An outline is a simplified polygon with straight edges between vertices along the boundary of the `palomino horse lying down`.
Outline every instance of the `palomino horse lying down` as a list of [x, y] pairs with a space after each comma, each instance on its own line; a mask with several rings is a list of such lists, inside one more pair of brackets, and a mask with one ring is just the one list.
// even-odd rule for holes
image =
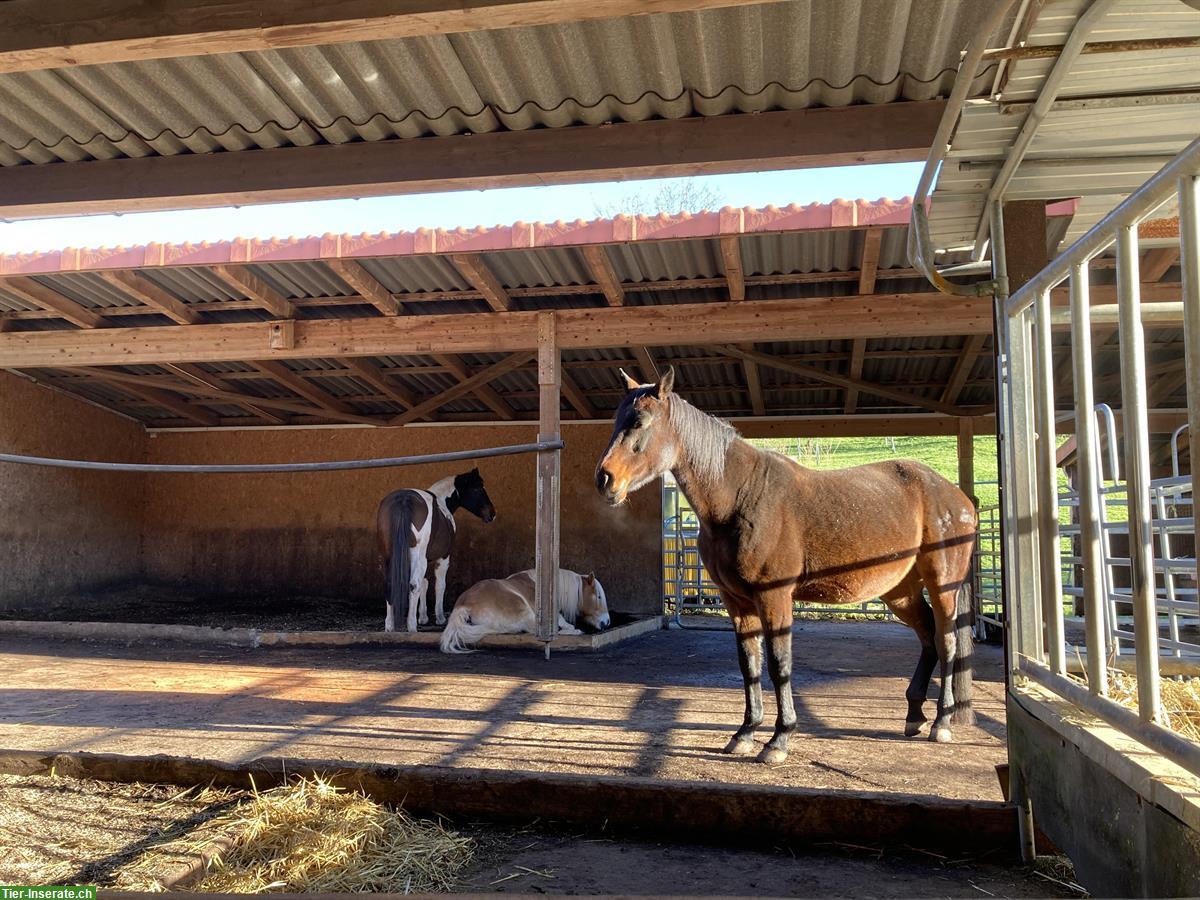
[[616, 412], [614, 432], [595, 472], [598, 491], [616, 506], [631, 493], [670, 470], [699, 518], [698, 550], [734, 625], [745, 690], [745, 718], [725, 750], [738, 755], [754, 751], [753, 733], [763, 718], [760, 680], [764, 639], [769, 670], [776, 692], [778, 713], [774, 734], [758, 758], [767, 763], [783, 762], [796, 721], [791, 688], [793, 603], [853, 604], [881, 596], [894, 614], [916, 632], [923, 650], [906, 694], [908, 705], [905, 734], [915, 735], [925, 719], [922, 709], [934, 664], [941, 662], [940, 694], [930, 739], [951, 741], [951, 724], [974, 722], [970, 701], [972, 660], [971, 611], [968, 578], [977, 518], [972, 503], [959, 488], [923, 464], [909, 460], [894, 460], [833, 471], [812, 471], [783, 456], [750, 446], [730, 425], [704, 413], [673, 392], [674, 372], [670, 369], [658, 383], [641, 385], [624, 375], [629, 391]]
[[[502, 579], [489, 579], [478, 582], [460, 596], [450, 615], [441, 639], [441, 650], [447, 653], [471, 652], [470, 647], [489, 634], [536, 633], [534, 570], [526, 570]], [[583, 634], [575, 625], [581, 622], [597, 631], [607, 627], [610, 621], [604, 588], [593, 574], [581, 575], [570, 570], [560, 569], [558, 575], [558, 634]]]

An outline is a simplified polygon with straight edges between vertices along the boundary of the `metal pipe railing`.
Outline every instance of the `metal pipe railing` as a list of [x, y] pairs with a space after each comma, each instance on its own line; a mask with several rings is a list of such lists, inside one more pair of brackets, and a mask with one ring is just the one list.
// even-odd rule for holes
[[1050, 324], [1050, 294], [1048, 290], [1040, 293], [1034, 305], [1035, 369], [1035, 397], [1037, 440], [1034, 445], [1036, 466], [1037, 503], [1039, 534], [1038, 545], [1041, 586], [1042, 613], [1051, 669], [1058, 674], [1065, 674], [1066, 670], [1063, 616], [1057, 477], [1053, 349]]
[[[1184, 311], [1185, 363], [1188, 412], [1190, 470], [1194, 479], [1200, 459], [1200, 454], [1195, 451], [1196, 441], [1200, 439], [1200, 177], [1193, 173], [1179, 178], [1177, 184], [1179, 204], [1181, 288], [1181, 300]], [[1200, 558], [1200, 525], [1195, 525], [1193, 531], [1194, 555]]]

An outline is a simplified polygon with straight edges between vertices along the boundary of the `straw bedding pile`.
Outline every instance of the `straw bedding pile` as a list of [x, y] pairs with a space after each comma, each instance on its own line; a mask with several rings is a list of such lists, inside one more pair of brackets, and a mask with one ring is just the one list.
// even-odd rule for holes
[[184, 879], [164, 877], [161, 863], [152, 852], [121, 873], [116, 884], [122, 889], [250, 893], [274, 891], [301, 892], [376, 892], [423, 893], [448, 891], [472, 858], [472, 841], [444, 829], [437, 823], [414, 821], [401, 811], [388, 809], [360, 793], [342, 790], [318, 777], [294, 780], [285, 786], [253, 794], [231, 811], [209, 822], [201, 831], [164, 848], [177, 856], [180, 849], [206, 861]]
[[[1161, 704], [1171, 727], [1177, 734], [1200, 743], [1200, 677], [1176, 680], [1164, 677], [1160, 683]], [[1137, 679], [1132, 675], [1116, 670], [1109, 670], [1109, 695], [1112, 700], [1130, 709], [1137, 709]]]

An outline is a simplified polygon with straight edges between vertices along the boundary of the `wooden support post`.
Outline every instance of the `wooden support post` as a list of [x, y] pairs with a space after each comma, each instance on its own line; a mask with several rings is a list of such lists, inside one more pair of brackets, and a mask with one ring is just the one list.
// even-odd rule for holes
[[[560, 450], [539, 452], [537, 460], [537, 475], [536, 496], [537, 500], [535, 572], [536, 585], [535, 608], [538, 627], [538, 639], [545, 642], [545, 654], [549, 659], [550, 643], [557, 630], [557, 592], [559, 563], [560, 499]], [[560, 428], [560, 357], [557, 341], [557, 318], [555, 312], [545, 312], [538, 315], [539, 441], [559, 440]]]
[[959, 428], [957, 438], [958, 466], [958, 481], [960, 489], [974, 502], [975, 495], [974, 490], [975, 483], [974, 470], [974, 429], [973, 420], [969, 417], [961, 417], [959, 421]]

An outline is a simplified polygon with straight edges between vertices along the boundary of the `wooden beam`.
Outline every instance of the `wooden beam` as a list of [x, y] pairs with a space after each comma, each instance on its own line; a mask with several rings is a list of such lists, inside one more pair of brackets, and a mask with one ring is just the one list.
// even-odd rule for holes
[[[865, 351], [866, 341], [861, 338], [855, 338], [852, 344], [849, 371], [850, 378], [856, 381], [861, 380]], [[844, 415], [853, 415], [857, 409], [859, 394], [857, 387], [849, 386], [846, 390], [846, 394], [844, 410]]]
[[559, 370], [562, 394], [583, 419], [599, 418], [597, 411], [589, 400], [586, 394], [563, 368], [560, 363]]
[[280, 319], [290, 319], [295, 317], [295, 308], [293, 302], [281, 295], [245, 267], [224, 265], [215, 265], [210, 267], [215, 274], [231, 285], [239, 289], [247, 298], [259, 304]]
[[522, 351], [511, 354], [499, 362], [480, 370], [465, 380], [430, 399], [423, 402], [391, 420], [390, 425], [401, 426], [418, 420], [434, 412], [445, 404], [463, 395], [474, 391], [476, 387], [519, 367], [536, 355], [534, 351]]
[[841, 375], [824, 369], [787, 362], [765, 353], [746, 351], [734, 346], [724, 346], [722, 351], [732, 356], [752, 359], [760, 364], [796, 374], [815, 380], [845, 387], [855, 387], [863, 392], [904, 404], [957, 416], [962, 411], [954, 406], [877, 384]]
[[137, 60], [266, 50], [360, 41], [432, 36], [450, 33], [554, 24], [595, 19], [732, 6], [760, 0], [551, 0], [391, 0], [314, 0], [304, 3], [281, 0], [160, 0], [149, 7], [137, 0], [107, 0], [81, 8], [75, 0], [10, 0], [5, 11], [5, 29], [0, 34], [0, 72], [16, 72]]
[[99, 314], [64, 296], [29, 277], [18, 276], [4, 279], [3, 288], [9, 292], [30, 303], [52, 312], [81, 328], [90, 329], [103, 327], [108, 324]]
[[944, 108], [942, 99], [675, 119], [509, 131], [403, 140], [369, 141], [284, 148], [4, 167], [0, 172], [0, 218], [10, 219], [363, 196], [657, 177], [757, 171], [925, 160]]
[[654, 383], [659, 379], [660, 375], [659, 371], [649, 350], [646, 346], [636, 345], [632, 349], [634, 355], [637, 360], [642, 373], [643, 383]]
[[342, 280], [374, 306], [384, 315], [393, 316], [400, 314], [402, 310], [398, 301], [386, 288], [359, 263], [353, 260], [339, 259], [330, 259], [323, 262]]
[[235, 391], [207, 387], [197, 383], [179, 384], [168, 379], [138, 375], [87, 366], [71, 367], [52, 366], [57, 369], [77, 375], [101, 378], [111, 381], [221, 400], [236, 404], [249, 402], [258, 406], [281, 410], [301, 415], [359, 424], [376, 425], [383, 424], [383, 420], [351, 413], [342, 413], [332, 410], [315, 409], [310, 405], [284, 400], [254, 397]]
[[197, 324], [200, 320], [199, 314], [189, 308], [186, 303], [173, 296], [156, 284], [134, 271], [117, 270], [98, 272], [99, 276], [108, 283], [179, 324]]
[[877, 276], [883, 230], [879, 228], [868, 228], [864, 233], [863, 249], [861, 259], [858, 292], [861, 296], [874, 293]]
[[953, 405], [957, 403], [959, 397], [973, 369], [979, 354], [983, 348], [988, 335], [976, 334], [967, 338], [962, 351], [955, 365], [941, 398], [942, 402]]
[[[535, 559], [535, 615], [537, 623], [537, 638], [546, 642], [546, 656], [550, 653], [549, 644], [557, 632], [558, 602], [557, 598], [560, 544], [560, 502], [561, 456], [560, 451], [545, 451], [537, 454], [536, 488]], [[537, 332], [538, 350], [539, 419], [538, 436], [539, 441], [557, 440], [560, 436], [560, 352], [557, 342], [556, 316], [555, 312], [538, 313]]]
[[[502, 419], [507, 420], [512, 420], [515, 414], [510, 405], [486, 382], [479, 382], [471, 392]], [[451, 354], [435, 355], [435, 360], [445, 367], [460, 383], [470, 380], [472, 376], [470, 368], [457, 356]]]
[[[168, 391], [134, 382], [126, 381], [120, 383], [121, 390], [174, 413], [178, 416], [206, 427], [215, 427], [218, 422], [218, 416], [211, 412], [201, 409], [186, 402], [178, 396]], [[101, 370], [93, 374], [99, 379], [116, 382]]]
[[[532, 348], [536, 341], [536, 312], [297, 320], [294, 348], [269, 352], [269, 322], [70, 331], [9, 332], [0, 335], [0, 368], [87, 365], [128, 365], [170, 362], [201, 362], [454, 353], [503, 353]], [[659, 346], [778, 341], [782, 339], [828, 340], [861, 337], [916, 337], [992, 333], [992, 303], [990, 298], [953, 298], [932, 293], [724, 303], [670, 304], [557, 311], [559, 348], [565, 349]]]
[[600, 287], [609, 306], [618, 307], [624, 305], [625, 294], [620, 277], [616, 273], [606, 249], [603, 245], [585, 245], [580, 248], [592, 278]]
[[1140, 282], [1155, 283], [1160, 281], [1170, 269], [1179, 262], [1179, 247], [1163, 247], [1149, 250], [1143, 255], [1139, 269]]
[[851, 416], [836, 415], [772, 417], [757, 419], [733, 418], [732, 423], [743, 436], [750, 438], [785, 437], [888, 437], [911, 436], [954, 436], [959, 433], [960, 423], [964, 419], [971, 420], [975, 434], [995, 434], [995, 418], [990, 416], [956, 417], [934, 414], [916, 412], [893, 415], [859, 414]]
[[[236, 390], [220, 376], [207, 372], [195, 365], [194, 364], [164, 364], [162, 368], [192, 384], [213, 389], [226, 394], [239, 394]], [[247, 401], [236, 401], [237, 405], [258, 416], [279, 424], [287, 424], [288, 418], [273, 412], [263, 406]]]
[[958, 487], [970, 498], [975, 498], [974, 453], [974, 430], [972, 418], [962, 416], [959, 420], [959, 430], [957, 435]]
[[314, 404], [319, 410], [333, 417], [343, 417], [352, 416], [372, 424], [376, 421], [370, 417], [359, 415], [347, 404], [313, 384], [298, 373], [288, 368], [281, 362], [273, 360], [260, 360], [249, 363], [293, 392]]
[[511, 300], [507, 292], [483, 259], [481, 255], [476, 253], [463, 253], [461, 254], [451, 254], [449, 258], [455, 267], [472, 286], [475, 290], [479, 291], [483, 298], [494, 311], [501, 312], [511, 309]]
[[[742, 365], [747, 391], [751, 404], [752, 411], [755, 416], [762, 416], [767, 414], [765, 398], [760, 371], [757, 363], [750, 359], [742, 358]], [[740, 349], [754, 351], [754, 343], [743, 343], [738, 345]]]
[[745, 277], [740, 248], [740, 239], [736, 236], [724, 236], [719, 239], [729, 299], [735, 302], [745, 300]]
[[415, 395], [406, 388], [389, 379], [376, 364], [366, 359], [351, 357], [339, 361], [343, 363], [354, 377], [364, 382], [389, 399], [404, 407], [409, 408], [416, 405], [418, 401]]

